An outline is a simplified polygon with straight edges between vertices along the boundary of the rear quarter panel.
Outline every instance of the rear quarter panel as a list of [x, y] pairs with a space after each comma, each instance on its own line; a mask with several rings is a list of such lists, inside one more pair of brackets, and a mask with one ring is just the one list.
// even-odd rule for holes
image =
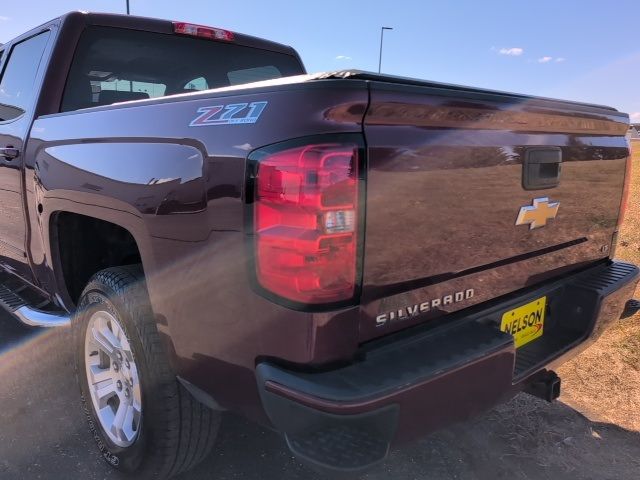
[[[58, 255], [51, 243], [51, 218], [56, 212], [65, 211], [96, 217], [123, 226], [133, 235], [140, 249], [152, 305], [178, 374], [209, 392], [224, 405], [232, 405], [250, 415], [256, 408], [253, 369], [257, 356], [277, 356], [291, 362], [307, 362], [337, 349], [353, 349], [357, 342], [357, 322], [340, 322], [341, 312], [320, 315], [284, 309], [255, 294], [249, 286], [245, 245], [243, 194], [246, 156], [255, 148], [297, 137], [327, 133], [359, 132], [367, 100], [366, 86], [361, 82], [326, 81], [275, 89], [254, 89], [218, 94], [211, 92], [92, 109], [36, 119], [27, 151], [26, 188], [31, 230], [30, 242], [36, 275], [44, 288], [70, 303], [56, 264]], [[191, 127], [200, 107], [266, 100], [268, 105], [256, 123]], [[329, 352], [314, 351], [315, 339], [324, 335], [341, 338]], [[238, 388], [224, 388], [232, 380]]]

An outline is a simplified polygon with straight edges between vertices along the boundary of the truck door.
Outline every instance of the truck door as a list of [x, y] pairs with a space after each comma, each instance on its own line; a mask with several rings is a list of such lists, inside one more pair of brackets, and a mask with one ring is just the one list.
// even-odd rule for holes
[[26, 250], [26, 220], [22, 198], [22, 169], [24, 164], [23, 151], [33, 117], [34, 106], [37, 95], [37, 74], [49, 36], [49, 30], [5, 47], [2, 56], [2, 72], [0, 78], [0, 266], [28, 279], [32, 276]]

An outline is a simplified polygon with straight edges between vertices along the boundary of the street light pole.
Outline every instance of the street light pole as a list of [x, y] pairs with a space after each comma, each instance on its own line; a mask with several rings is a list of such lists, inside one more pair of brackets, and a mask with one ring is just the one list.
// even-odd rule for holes
[[384, 31], [387, 30], [393, 30], [393, 28], [391, 27], [386, 27], [382, 26], [381, 29], [380, 49], [379, 54], [379, 64], [378, 73], [381, 73], [381, 67], [382, 51], [383, 45]]
[[129, 0], [126, 0], [126, 11], [127, 15], [130, 15], [130, 4]]

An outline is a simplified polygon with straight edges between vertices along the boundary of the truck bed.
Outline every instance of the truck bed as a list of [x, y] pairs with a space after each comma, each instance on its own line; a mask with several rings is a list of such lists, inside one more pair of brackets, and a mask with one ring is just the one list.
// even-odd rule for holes
[[[627, 115], [607, 107], [353, 71], [342, 71], [296, 76], [198, 92], [98, 107], [46, 117], [36, 122], [37, 131], [43, 131], [42, 141], [73, 142], [67, 132], [87, 143], [106, 137], [143, 139], [193, 137], [204, 147], [205, 164], [224, 162], [219, 153], [238, 155], [231, 146], [249, 144], [254, 147], [305, 135], [341, 132], [363, 132], [366, 144], [366, 220], [360, 290], [361, 298], [358, 340], [363, 342], [524, 288], [607, 259], [613, 241], [622, 194], [628, 148], [624, 135], [628, 122]], [[258, 127], [216, 127], [229, 135], [222, 141], [212, 130], [188, 128], [194, 111], [214, 100], [230, 103], [269, 99], [269, 104]], [[561, 160], [557, 186], [527, 190], [523, 186], [523, 164], [528, 151], [547, 148], [556, 149]], [[514, 225], [520, 209], [543, 197], [560, 204], [557, 217], [538, 229]], [[207, 222], [176, 231], [159, 226], [165, 222], [155, 219], [153, 227], [172, 237], [199, 231], [198, 238], [206, 238]], [[66, 151], [108, 148], [100, 142], [94, 146], [66, 147]], [[443, 306], [448, 296], [469, 297]], [[429, 303], [428, 311], [416, 311], [423, 303]], [[152, 124], [145, 121], [151, 115], [160, 120]], [[94, 129], [95, 121], [108, 128]]]

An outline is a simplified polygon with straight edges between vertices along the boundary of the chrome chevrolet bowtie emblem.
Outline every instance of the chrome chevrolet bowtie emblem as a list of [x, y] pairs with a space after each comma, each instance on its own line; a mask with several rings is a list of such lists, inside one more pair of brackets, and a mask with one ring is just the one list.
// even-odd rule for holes
[[533, 199], [533, 206], [523, 206], [520, 210], [515, 225], [529, 225], [530, 230], [542, 227], [546, 225], [548, 220], [554, 219], [557, 215], [560, 203], [558, 202], [550, 202], [547, 197]]

